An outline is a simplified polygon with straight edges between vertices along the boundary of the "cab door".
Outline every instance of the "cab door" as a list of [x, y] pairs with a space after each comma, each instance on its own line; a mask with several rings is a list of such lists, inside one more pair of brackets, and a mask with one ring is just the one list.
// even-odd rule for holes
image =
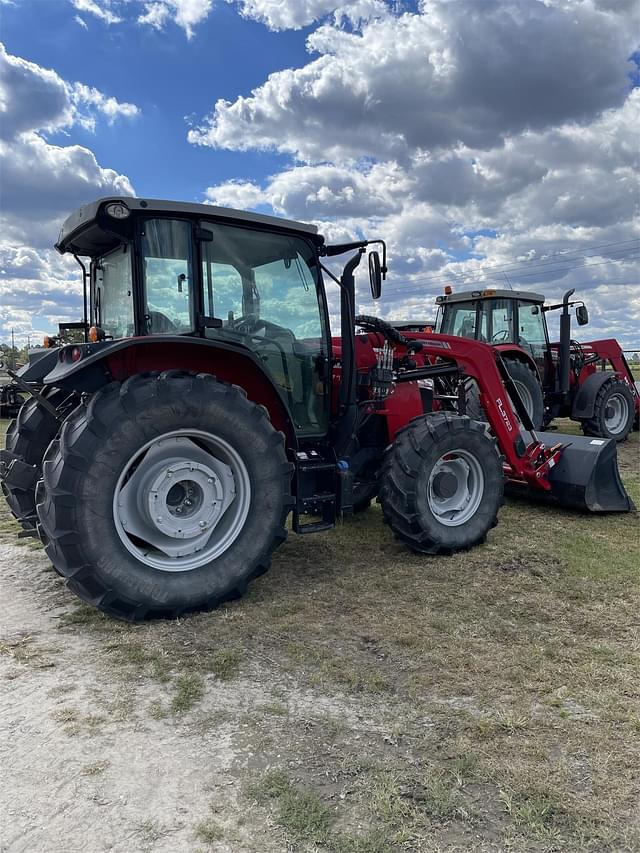
[[143, 294], [142, 315], [145, 334], [184, 334], [193, 332], [195, 327], [192, 228], [191, 222], [183, 220], [158, 218], [142, 220], [139, 240], [142, 268]]
[[538, 303], [534, 303], [524, 300], [517, 300], [517, 338], [516, 343], [532, 357], [537, 367], [544, 385], [549, 384], [548, 378], [552, 370], [551, 357], [546, 325], [541, 307]]

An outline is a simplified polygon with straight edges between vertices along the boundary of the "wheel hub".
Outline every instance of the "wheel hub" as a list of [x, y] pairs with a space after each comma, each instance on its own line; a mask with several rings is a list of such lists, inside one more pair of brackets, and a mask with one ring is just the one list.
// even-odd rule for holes
[[457, 526], [466, 522], [474, 515], [480, 504], [484, 490], [484, 477], [482, 468], [476, 457], [468, 451], [459, 449], [446, 453], [435, 463], [431, 471], [427, 485], [427, 498], [430, 510], [441, 523], [447, 526]]
[[628, 407], [626, 399], [620, 394], [612, 394], [607, 402], [604, 413], [605, 425], [609, 432], [615, 435], [621, 432], [627, 424], [628, 412]]
[[433, 479], [433, 492], [439, 497], [445, 500], [452, 497], [456, 493], [458, 486], [458, 482], [457, 478], [452, 472], [445, 470], [440, 470]]
[[[225, 484], [211, 466], [186, 460], [178, 461], [173, 460], [170, 465], [160, 463], [156, 468], [158, 474], [150, 481], [146, 477], [143, 486], [147, 496], [146, 512], [149, 522], [162, 533], [178, 539], [188, 539], [213, 527], [230, 500], [225, 500]], [[226, 498], [230, 498], [234, 491], [232, 475], [228, 481], [231, 492]], [[227, 465], [227, 476], [228, 478], [230, 473]]]
[[[114, 497], [114, 515], [120, 536], [127, 548], [149, 565], [171, 571], [179, 571], [208, 561], [227, 548], [239, 530], [249, 510], [250, 488], [246, 468], [234, 450], [220, 439], [193, 434], [170, 434], [151, 442], [125, 467]], [[242, 492], [238, 500], [238, 484]]]

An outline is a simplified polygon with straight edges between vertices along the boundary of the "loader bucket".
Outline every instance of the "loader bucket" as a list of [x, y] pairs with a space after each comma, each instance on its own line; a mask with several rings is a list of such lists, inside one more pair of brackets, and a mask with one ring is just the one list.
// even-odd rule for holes
[[[602, 439], [551, 432], [536, 432], [537, 437], [548, 447], [561, 443], [564, 447], [559, 461], [550, 472], [551, 495], [560, 505], [592, 512], [629, 512], [635, 510], [635, 505], [628, 495], [620, 478], [617, 461], [616, 441], [611, 439]], [[523, 434], [527, 441], [527, 433]]]

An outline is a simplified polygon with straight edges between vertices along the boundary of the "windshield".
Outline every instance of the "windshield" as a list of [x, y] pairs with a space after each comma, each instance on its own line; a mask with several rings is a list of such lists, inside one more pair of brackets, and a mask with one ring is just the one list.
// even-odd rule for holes
[[287, 401], [297, 430], [305, 434], [315, 434], [326, 430], [328, 413], [327, 388], [325, 313], [318, 277], [318, 268], [313, 248], [303, 238], [204, 222], [201, 227], [211, 234], [211, 241], [202, 243], [202, 270], [203, 304], [207, 315], [222, 322], [220, 328], [206, 328], [206, 336], [236, 340], [256, 353]]
[[96, 260], [94, 267], [95, 284], [94, 295], [94, 312], [98, 324], [104, 331], [106, 335], [115, 338], [128, 337], [134, 335], [134, 323], [132, 285], [131, 256], [130, 246], [126, 244]]

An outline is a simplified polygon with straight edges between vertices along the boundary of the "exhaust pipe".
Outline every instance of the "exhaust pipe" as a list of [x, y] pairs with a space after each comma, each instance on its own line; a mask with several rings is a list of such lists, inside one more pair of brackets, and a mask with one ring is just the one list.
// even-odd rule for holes
[[[563, 445], [562, 453], [558, 462], [550, 471], [551, 496], [559, 505], [590, 512], [626, 512], [635, 511], [636, 507], [624, 488], [618, 469], [616, 443], [614, 439], [604, 439], [549, 432], [537, 432], [537, 438], [549, 447], [559, 443]], [[541, 492], [534, 493], [542, 496]]]
[[576, 290], [571, 288], [563, 295], [563, 308], [560, 318], [560, 336], [559, 359], [559, 369], [560, 373], [558, 390], [565, 395], [568, 394], [570, 385], [569, 378], [570, 369], [571, 335], [571, 320], [568, 303], [570, 298]]

